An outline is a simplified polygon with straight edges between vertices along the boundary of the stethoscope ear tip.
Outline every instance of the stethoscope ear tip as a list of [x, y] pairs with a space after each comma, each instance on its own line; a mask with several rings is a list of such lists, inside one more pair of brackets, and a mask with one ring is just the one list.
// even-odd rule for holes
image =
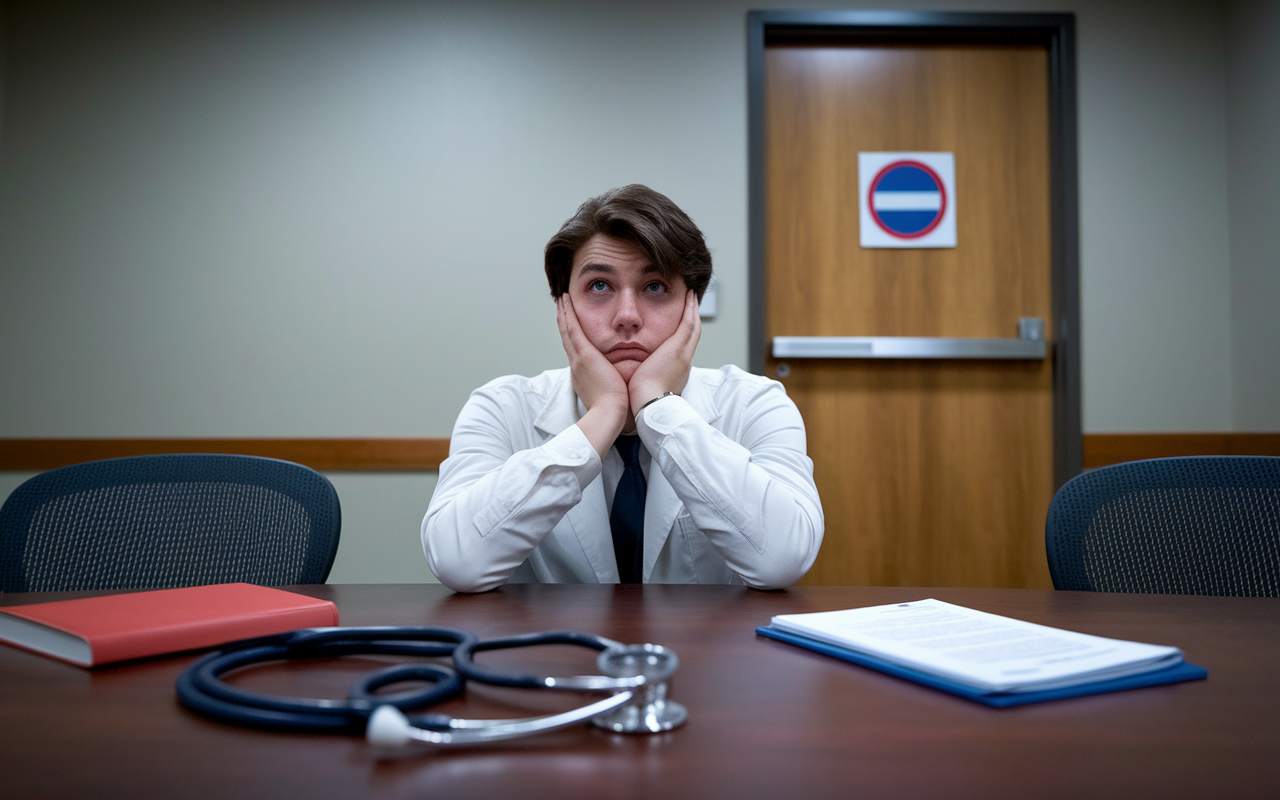
[[381, 748], [394, 749], [405, 748], [414, 738], [414, 728], [404, 714], [392, 705], [382, 705], [377, 707], [369, 717], [366, 730], [366, 738], [369, 744]]

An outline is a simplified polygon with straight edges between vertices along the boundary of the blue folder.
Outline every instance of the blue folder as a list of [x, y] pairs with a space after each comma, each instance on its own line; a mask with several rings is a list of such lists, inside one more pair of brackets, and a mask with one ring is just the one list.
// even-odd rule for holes
[[804, 648], [918, 683], [993, 707], [1001, 708], [1075, 697], [1107, 693], [1142, 687], [1161, 685], [1207, 678], [1207, 669], [1185, 662], [1144, 673], [1117, 678], [1106, 679], [1065, 687], [1046, 690], [1022, 692], [1003, 692], [983, 690], [887, 661], [877, 657], [766, 626], [756, 628], [756, 634]]

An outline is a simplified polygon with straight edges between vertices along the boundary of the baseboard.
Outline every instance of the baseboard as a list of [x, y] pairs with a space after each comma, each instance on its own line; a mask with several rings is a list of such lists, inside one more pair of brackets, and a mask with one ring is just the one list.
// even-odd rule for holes
[[[140, 438], [122, 439], [18, 438], [0, 440], [0, 471], [40, 471], [92, 460], [138, 455], [170, 453], [232, 453], [276, 458], [297, 462], [319, 470], [378, 470], [435, 471], [448, 454], [448, 438], [348, 438], [284, 439], [250, 438], [163, 439]], [[1129, 433], [1083, 435], [1084, 468], [1089, 469], [1111, 464], [1149, 458], [1194, 455], [1280, 455], [1280, 433]]]
[[1280, 456], [1280, 433], [1162, 433], [1084, 434], [1083, 439], [1083, 456], [1084, 468], [1089, 469], [1129, 461], [1153, 458], [1200, 455], [1257, 455]]

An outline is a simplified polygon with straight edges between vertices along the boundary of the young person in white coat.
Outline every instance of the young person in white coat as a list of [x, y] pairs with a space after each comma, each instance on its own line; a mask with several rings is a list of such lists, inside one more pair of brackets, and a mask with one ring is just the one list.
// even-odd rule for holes
[[812, 566], [821, 544], [824, 522], [800, 414], [779, 383], [729, 365], [716, 370], [691, 367], [701, 329], [697, 307], [711, 277], [711, 257], [701, 233], [688, 216], [666, 197], [643, 186], [631, 184], [586, 201], [547, 244], [544, 262], [569, 367], [531, 377], [505, 376], [476, 389], [459, 415], [422, 528], [423, 547], [430, 568], [442, 583], [460, 592], [481, 592], [508, 582], [579, 583], [739, 583], [760, 589], [792, 585]]

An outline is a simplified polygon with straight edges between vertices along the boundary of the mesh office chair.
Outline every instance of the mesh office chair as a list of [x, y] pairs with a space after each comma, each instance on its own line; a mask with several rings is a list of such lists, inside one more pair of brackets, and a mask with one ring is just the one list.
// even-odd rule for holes
[[1053, 498], [1046, 521], [1046, 541], [1050, 571], [1056, 589], [1122, 592], [1247, 596], [1280, 596], [1280, 457], [1206, 456], [1145, 460], [1104, 467], [1077, 476], [1066, 483]]
[[42, 473], [19, 486], [0, 509], [0, 591], [52, 591], [165, 588], [233, 582], [273, 585], [325, 582], [333, 562], [340, 534], [340, 505], [334, 488], [324, 476], [304, 466], [280, 460], [238, 455], [187, 454], [141, 456], [82, 463]]

